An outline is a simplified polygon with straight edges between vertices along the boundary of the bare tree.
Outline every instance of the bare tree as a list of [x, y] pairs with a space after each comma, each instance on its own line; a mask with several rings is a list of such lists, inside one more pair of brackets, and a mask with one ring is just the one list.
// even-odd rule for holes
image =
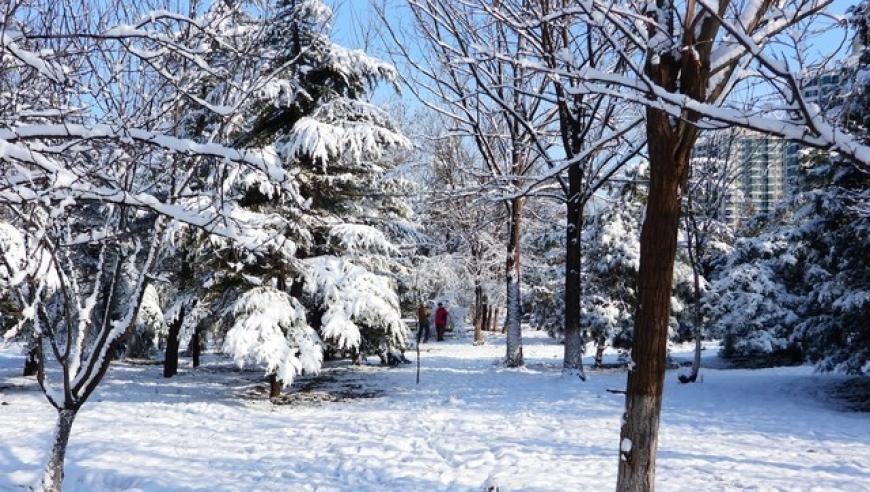
[[[540, 148], [542, 135], [551, 126], [552, 116], [538, 96], [550, 82], [538, 72], [527, 70], [520, 57], [526, 50], [526, 39], [517, 36], [504, 25], [488, 22], [480, 17], [472, 6], [458, 3], [429, 0], [412, 0], [408, 3], [424, 52], [418, 56], [408, 49], [399, 27], [387, 24], [396, 54], [410, 68], [406, 86], [427, 106], [450, 122], [451, 130], [472, 142], [481, 156], [486, 169], [487, 187], [467, 191], [482, 194], [501, 203], [508, 218], [505, 261], [506, 313], [505, 325], [507, 333], [506, 366], [523, 366], [521, 324], [521, 291], [520, 287], [522, 218], [527, 196], [521, 192], [525, 185], [525, 177], [533, 174], [540, 166], [545, 149]], [[514, 53], [511, 57], [480, 59], [478, 63], [466, 63], [478, 46], [492, 46], [499, 52]], [[388, 22], [382, 8], [379, 15]]]
[[[548, 170], [537, 180], [530, 183], [524, 192], [534, 195], [540, 194], [540, 186], [551, 180], [557, 181], [566, 209], [566, 236], [564, 300], [564, 327], [565, 353], [563, 363], [563, 372], [585, 378], [582, 360], [587, 342], [584, 328], [581, 324], [581, 301], [583, 289], [581, 278], [583, 251], [581, 237], [585, 209], [604, 184], [644, 148], [644, 139], [637, 132], [643, 119], [633, 106], [616, 97], [582, 90], [576, 76], [554, 77], [554, 73], [577, 73], [589, 68], [619, 73], [625, 70], [624, 61], [596, 28], [580, 21], [581, 15], [551, 15], [562, 12], [571, 5], [571, 0], [510, 0], [493, 3], [479, 0], [477, 4], [480, 12], [489, 16], [494, 22], [508, 26], [526, 43], [523, 58], [541, 64], [528, 70], [541, 69], [552, 82], [547, 91], [538, 95], [549, 110], [556, 113], [556, 128], [554, 132], [561, 145], [549, 146], [550, 134], [537, 132], [531, 135], [541, 140], [535, 148], [549, 150], [542, 157], [546, 160]], [[484, 47], [471, 64], [486, 56], [508, 59], [513, 55]]]

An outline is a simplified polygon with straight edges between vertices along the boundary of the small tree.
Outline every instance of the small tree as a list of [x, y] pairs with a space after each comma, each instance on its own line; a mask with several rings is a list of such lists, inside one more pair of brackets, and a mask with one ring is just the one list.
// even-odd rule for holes
[[688, 375], [679, 375], [679, 381], [684, 383], [695, 382], [700, 371], [704, 321], [702, 299], [713, 273], [715, 259], [729, 251], [734, 235], [726, 216], [726, 206], [736, 203], [739, 194], [734, 185], [740, 174], [739, 163], [731, 159], [734, 131], [708, 135], [704, 140], [705, 155], [699, 156], [696, 148], [688, 178], [688, 187], [685, 194], [682, 213], [684, 221], [685, 249], [692, 272], [692, 287], [691, 318], [686, 320], [691, 324], [695, 347], [691, 371]]

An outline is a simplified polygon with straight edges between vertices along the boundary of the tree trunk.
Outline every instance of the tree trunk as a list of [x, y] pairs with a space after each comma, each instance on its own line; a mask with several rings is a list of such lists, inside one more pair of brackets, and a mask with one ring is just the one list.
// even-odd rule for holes
[[604, 352], [606, 348], [606, 338], [602, 336], [598, 337], [596, 345], [595, 363], [595, 367], [600, 368], [603, 366], [603, 358]]
[[63, 409], [58, 411], [58, 417], [56, 425], [54, 442], [50, 451], [49, 459], [44, 470], [41, 486], [41, 490], [48, 492], [61, 492], [61, 489], [64, 476], [64, 458], [70, 435], [73, 422], [75, 418], [77, 410], [69, 409]]
[[201, 331], [198, 325], [194, 330], [192, 335], [190, 344], [189, 349], [191, 354], [192, 360], [192, 367], [196, 368], [200, 366], [201, 344]]
[[486, 304], [481, 304], [475, 317], [474, 324], [474, 345], [482, 345], [486, 342], [483, 334], [483, 330], [485, 326], [486, 322]]
[[640, 241], [640, 265], [638, 277], [638, 306], [636, 311], [632, 350], [632, 359], [627, 382], [624, 422], [621, 429], [620, 452], [617, 491], [653, 491], [655, 482], [655, 459], [665, 368], [673, 274], [680, 209], [680, 192], [689, 163], [689, 157], [696, 133], [679, 131], [673, 127], [669, 117], [659, 111], [647, 109], [647, 134], [650, 163], [650, 181], [647, 205]]
[[481, 311], [483, 304], [483, 291], [480, 279], [476, 277], [475, 280], [475, 297], [473, 311], [474, 315], [474, 319], [477, 320], [481, 318]]
[[480, 345], [484, 344], [484, 337], [482, 332], [486, 317], [486, 306], [484, 302], [483, 290], [479, 278], [475, 278], [475, 300], [473, 326], [474, 328], [474, 345]]
[[36, 343], [34, 342], [32, 347], [29, 350], [25, 362], [23, 370], [23, 376], [28, 377], [37, 375], [39, 365], [38, 362], [38, 351]]
[[[187, 306], [183, 304], [180, 308], [175, 320], [170, 324], [167, 337], [164, 361], [164, 377], [169, 378], [177, 375], [180, 339], [180, 331], [184, 322]], [[182, 259], [178, 278], [180, 285], [186, 285], [193, 280], [193, 273], [192, 266], [188, 258], [185, 255]]]
[[582, 381], [586, 379], [583, 366], [583, 359], [586, 343], [580, 323], [582, 286], [581, 282], [582, 254], [581, 238], [583, 214], [583, 205], [580, 201], [579, 191], [582, 186], [582, 175], [579, 165], [574, 165], [569, 168], [569, 189], [567, 207], [565, 279], [564, 300], [564, 348], [563, 373], [579, 377]]
[[510, 221], [510, 227], [506, 259], [506, 302], [507, 316], [505, 327], [507, 333], [506, 344], [506, 357], [505, 362], [507, 367], [518, 367], [523, 366], [521, 318], [520, 262], [520, 222], [523, 202], [521, 198], [512, 199], [510, 209], [511, 214]]
[[494, 332], [497, 331], [496, 327], [498, 322], [498, 318], [500, 313], [500, 307], [491, 307], [491, 310], [489, 330]]
[[278, 397], [281, 395], [282, 386], [275, 373], [268, 375], [270, 387], [270, 393], [269, 395], [270, 399]]
[[695, 346], [693, 362], [691, 372], [688, 376], [681, 375], [678, 380], [683, 383], [692, 383], [696, 381], [700, 372], [702, 345], [702, 327], [700, 281], [700, 276], [697, 267], [693, 263], [694, 287], [693, 285], [694, 293], [693, 305], [694, 313], [694, 330]]
[[485, 342], [482, 330], [482, 319], [480, 319], [475, 321], [474, 326], [474, 345], [483, 345]]
[[169, 327], [165, 352], [163, 374], [165, 378], [170, 378], [177, 374], [179, 351], [179, 333], [184, 320], [185, 309], [182, 305], [176, 319], [171, 323]]
[[482, 306], [481, 311], [481, 330], [487, 330], [489, 326], [491, 313], [491, 308], [488, 303], [488, 300], [485, 300]]

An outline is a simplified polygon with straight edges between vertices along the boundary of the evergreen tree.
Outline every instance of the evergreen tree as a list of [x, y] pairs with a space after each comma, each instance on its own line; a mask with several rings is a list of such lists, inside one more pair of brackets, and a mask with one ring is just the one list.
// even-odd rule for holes
[[[204, 313], [196, 321], [180, 323], [191, 333], [199, 333], [195, 326], [214, 326], [216, 338], [227, 337], [237, 324], [238, 304], [243, 297], [248, 305], [258, 305], [282, 292], [306, 309], [306, 322], [321, 335], [324, 348], [357, 351], [383, 346], [384, 338], [365, 339], [368, 334], [387, 332], [391, 351], [403, 348], [406, 329], [400, 319], [398, 302], [385, 304], [395, 311], [388, 317], [369, 315], [370, 330], [354, 332], [350, 324], [327, 324], [323, 302], [336, 294], [314, 280], [322, 277], [320, 257], [339, 258], [346, 270], [364, 269], [378, 281], [386, 299], [395, 294], [396, 285], [389, 277], [398, 267], [392, 259], [398, 252], [392, 241], [402, 230], [395, 225], [410, 214], [403, 202], [403, 182], [388, 174], [396, 162], [389, 152], [407, 144], [387, 113], [365, 99], [378, 82], [395, 80], [394, 68], [357, 50], [348, 50], [329, 39], [330, 9], [319, 0], [281, 0], [263, 5], [255, 2], [217, 4], [212, 14], [225, 20], [219, 25], [226, 36], [210, 56], [220, 61], [239, 51], [258, 61], [246, 81], [221, 82], [207, 75], [196, 81], [193, 92], [201, 94], [214, 106], [232, 105], [242, 117], [230, 122], [194, 115], [188, 118], [190, 130], [221, 134], [235, 145], [271, 149], [294, 176], [296, 187], [276, 187], [266, 175], [243, 171], [224, 180], [226, 206], [232, 210], [235, 227], [257, 230], [256, 244], [239, 244], [203, 235], [194, 230], [181, 232], [178, 264], [197, 265], [184, 282], [194, 293], [180, 296], [188, 305], [171, 310], [175, 313]], [[334, 283], [329, 288], [345, 290], [345, 299], [356, 291], [345, 283]], [[284, 331], [290, 351], [296, 339], [283, 328], [268, 336]], [[231, 352], [240, 362], [255, 360], [246, 353]], [[241, 346], [224, 339], [223, 347], [231, 351]], [[271, 376], [281, 367], [270, 362], [267, 374]], [[245, 345], [248, 352], [259, 345]], [[247, 90], [233, 89], [245, 83]], [[357, 310], [372, 306], [362, 303]]]
[[[795, 330], [794, 339], [801, 344], [808, 358], [822, 370], [859, 374], [870, 374], [870, 278], [870, 175], [837, 154], [825, 155], [811, 153], [804, 167], [805, 190], [795, 198], [795, 227], [792, 242], [803, 245], [806, 252], [803, 283], [805, 294], [802, 304], [801, 319]], [[855, 30], [851, 55], [839, 71], [842, 83], [832, 102], [833, 110], [838, 112], [842, 126], [851, 133], [862, 137], [864, 143], [870, 142], [870, 2], [865, 0], [849, 9], [850, 23]]]

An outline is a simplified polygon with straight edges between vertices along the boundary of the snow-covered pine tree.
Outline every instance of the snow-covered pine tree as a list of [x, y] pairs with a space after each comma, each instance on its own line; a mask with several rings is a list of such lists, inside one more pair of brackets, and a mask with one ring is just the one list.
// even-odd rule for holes
[[239, 365], [251, 364], [264, 366], [270, 381], [270, 397], [279, 397], [281, 386], [289, 386], [297, 375], [319, 372], [322, 362], [323, 352], [319, 337], [307, 324], [305, 310], [301, 304], [287, 293], [272, 287], [256, 287], [246, 291], [236, 299], [231, 308], [231, 326], [224, 338], [223, 351], [232, 355]]
[[[604, 196], [584, 228], [583, 234], [588, 260], [583, 269], [587, 287], [581, 302], [583, 326], [588, 328], [587, 339], [595, 342], [597, 348], [595, 360], [597, 365], [601, 365], [603, 352], [608, 345], [625, 350], [631, 349], [632, 345], [634, 321], [634, 311], [637, 301], [637, 278], [640, 255], [640, 237], [645, 205], [644, 201], [648, 178], [648, 167], [642, 162], [627, 169], [622, 176], [607, 185]], [[684, 255], [678, 255], [675, 266], [674, 289], [671, 299], [670, 339], [679, 339], [682, 325], [680, 315], [688, 303], [691, 283], [691, 270]]]
[[[397, 252], [388, 234], [402, 230], [396, 224], [410, 212], [402, 202], [402, 182], [387, 175], [395, 163], [390, 152], [408, 143], [394, 126], [388, 113], [366, 100], [371, 90], [382, 81], [393, 82], [396, 76], [392, 67], [359, 51], [346, 49], [329, 39], [330, 9], [319, 0], [279, 0], [265, 3], [243, 2], [217, 8], [212, 14], [225, 20], [220, 24], [228, 50], [215, 49], [211, 56], [222, 60], [239, 51], [256, 63], [250, 70], [250, 79], [216, 83], [214, 77], [203, 77], [191, 92], [203, 94], [214, 105], [235, 107], [239, 116], [225, 123], [212, 115], [188, 117], [190, 129], [215, 133], [237, 145], [274, 148], [285, 169], [292, 169], [302, 201], [294, 194], [275, 187], [260, 175], [243, 171], [225, 189], [226, 197], [238, 222], [255, 224], [265, 232], [256, 250], [194, 232], [182, 254], [194, 250], [198, 282], [191, 283], [199, 310], [213, 313], [202, 323], [215, 327], [218, 338], [230, 330], [237, 300], [242, 296], [267, 295], [266, 287], [289, 294], [309, 309], [307, 321], [318, 331], [322, 325], [318, 301], [327, 295], [303, 287], [316, 263], [301, 260], [335, 255], [375, 274], [389, 274], [395, 265], [388, 260]], [[390, 322], [383, 326], [394, 340], [404, 340], [404, 325]], [[382, 340], [362, 340], [348, 333], [341, 339], [375, 348]], [[388, 281], [381, 285], [385, 290], [395, 293], [396, 286]], [[323, 342], [329, 347], [334, 337], [324, 335]], [[253, 360], [245, 354], [238, 361]], [[223, 343], [228, 350], [238, 345]], [[207, 323], [209, 319], [228, 323]], [[400, 318], [397, 305], [394, 318]]]
[[582, 238], [586, 246], [585, 274], [588, 279], [581, 302], [583, 326], [588, 327], [589, 333], [587, 339], [595, 342], [597, 348], [595, 359], [596, 365], [601, 365], [603, 351], [608, 344], [621, 349], [630, 349], [634, 307], [636, 302], [636, 279], [639, 263], [639, 239], [644, 207], [642, 197], [645, 177], [637, 167], [627, 171], [620, 181], [616, 181], [605, 187], [607, 201], [599, 206], [599, 211], [591, 216], [586, 225]]
[[727, 358], [740, 358], [764, 356], [776, 359], [794, 360], [796, 347], [789, 341], [798, 319], [799, 297], [795, 296], [785, 279], [791, 278], [793, 287], [798, 280], [801, 267], [798, 259], [793, 254], [795, 247], [789, 244], [789, 231], [774, 230], [755, 237], [743, 238], [737, 241], [732, 252], [728, 255], [704, 296], [704, 314], [710, 321], [710, 330], [713, 335], [723, 339], [722, 355]]
[[524, 311], [530, 313], [530, 322], [535, 328], [546, 330], [552, 337], [563, 338], [564, 329], [565, 245], [566, 239], [565, 226], [559, 218], [561, 211], [551, 203], [543, 202], [536, 209], [529, 221], [527, 233], [522, 237], [528, 260], [524, 266], [523, 282], [526, 293], [524, 297]]
[[340, 257], [320, 256], [303, 260], [306, 266], [305, 291], [313, 308], [311, 313], [319, 318], [319, 331], [331, 348], [337, 351], [348, 351], [356, 362], [360, 362], [360, 355], [377, 354], [383, 363], [392, 365], [403, 359], [402, 353], [407, 341], [407, 327], [402, 319], [398, 296], [389, 277], [375, 274]]

